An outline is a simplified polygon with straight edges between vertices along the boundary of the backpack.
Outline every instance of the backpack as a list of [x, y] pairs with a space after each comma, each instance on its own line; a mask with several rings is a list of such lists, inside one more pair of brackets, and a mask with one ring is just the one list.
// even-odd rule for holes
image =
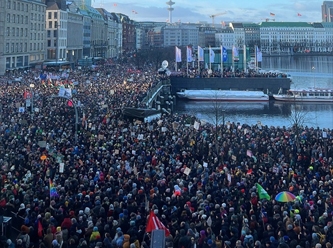
[[321, 233], [317, 233], [317, 234], [319, 237], [319, 243], [323, 245], [325, 245], [326, 241], [326, 235]]

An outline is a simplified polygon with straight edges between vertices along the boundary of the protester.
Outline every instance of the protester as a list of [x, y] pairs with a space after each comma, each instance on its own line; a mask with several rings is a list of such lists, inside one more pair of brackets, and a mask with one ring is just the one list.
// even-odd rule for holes
[[[151, 234], [146, 232], [148, 217], [153, 215], [167, 235], [167, 247], [320, 247], [329, 247], [333, 240], [332, 214], [333, 170], [332, 129], [323, 130], [306, 127], [273, 127], [232, 123], [216, 127], [208, 123], [202, 123], [194, 117], [174, 113], [148, 123], [122, 116], [122, 107], [144, 107], [143, 100], [150, 88], [157, 84], [160, 75], [148, 63], [138, 70], [131, 64], [113, 63], [98, 67], [98, 71], [80, 70], [58, 73], [29, 71], [1, 77], [0, 157], [2, 206], [1, 210], [5, 215], [15, 216], [22, 221], [21, 235], [7, 244], [25, 248], [32, 247], [101, 247], [111, 248], [126, 247], [149, 247]], [[275, 196], [281, 191], [289, 191], [298, 197], [294, 201], [282, 203], [275, 200]], [[50, 98], [59, 92], [60, 88], [71, 89], [73, 102], [61, 98]], [[77, 140], [76, 135], [73, 101], [78, 107], [80, 116]], [[7, 82], [21, 76], [21, 83]], [[201, 123], [198, 129], [192, 128], [195, 121]], [[26, 99], [30, 99], [30, 107], [25, 109]], [[258, 185], [262, 186], [262, 190], [266, 195], [259, 194]], [[328, 138], [322, 138], [324, 130]], [[32, 103], [35, 111], [31, 112]]]

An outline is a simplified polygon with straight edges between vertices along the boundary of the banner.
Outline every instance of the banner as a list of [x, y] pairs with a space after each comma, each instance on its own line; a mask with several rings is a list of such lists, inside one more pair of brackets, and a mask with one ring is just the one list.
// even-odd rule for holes
[[256, 54], [257, 58], [257, 62], [262, 62], [262, 53], [258, 47], [256, 47], [256, 51], [257, 49]]
[[192, 62], [193, 61], [192, 52], [192, 48], [188, 46], [187, 47], [187, 62]]
[[198, 46], [198, 61], [204, 61], [204, 51], [202, 47]]
[[221, 46], [221, 56], [222, 54], [221, 60], [224, 62], [226, 62], [228, 59], [227, 49], [226, 48]]
[[176, 50], [176, 62], [181, 62], [182, 61], [181, 58], [181, 49], [176, 46], [175, 48]]
[[209, 48], [209, 61], [210, 63], [214, 63], [215, 57], [215, 52], [211, 49], [213, 48]]
[[164, 226], [164, 225], [155, 214], [154, 211], [151, 211], [149, 215], [148, 222], [146, 228], [146, 232], [151, 232], [155, 230], [164, 230], [165, 232], [165, 236], [169, 236], [170, 234], [170, 233], [169, 229]]
[[239, 54], [238, 50], [234, 45], [233, 47], [233, 51], [232, 52], [233, 56], [233, 60], [236, 62], [240, 61], [239, 60]]

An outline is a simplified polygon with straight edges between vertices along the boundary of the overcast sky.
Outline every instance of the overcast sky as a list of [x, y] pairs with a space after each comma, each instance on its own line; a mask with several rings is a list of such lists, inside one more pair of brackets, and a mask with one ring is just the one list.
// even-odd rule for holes
[[[321, 9], [322, 1], [314, 0], [241, 0], [235, 1], [209, 0], [174, 0], [175, 4], [173, 5], [174, 9], [172, 13], [172, 22], [180, 21], [184, 23], [189, 22], [196, 23], [200, 21], [212, 22], [210, 15], [214, 15], [219, 13], [228, 12], [226, 14], [215, 17], [215, 24], [231, 21], [242, 22], [260, 22], [267, 18], [275, 19], [277, 21], [289, 21], [293, 22], [297, 21], [316, 22], [321, 22]], [[93, 7], [101, 7], [111, 12], [123, 13], [127, 15], [132, 19], [136, 21], [159, 21], [164, 22], [168, 20], [167, 0], [123, 0], [119, 1], [103, 0], [92, 0]], [[269, 14], [274, 13], [274, 17]]]

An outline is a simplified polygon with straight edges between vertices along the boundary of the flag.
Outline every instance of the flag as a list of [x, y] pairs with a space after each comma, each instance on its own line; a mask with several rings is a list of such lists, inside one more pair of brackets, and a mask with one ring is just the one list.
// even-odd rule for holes
[[215, 57], [215, 52], [211, 49], [213, 48], [209, 48], [209, 59], [210, 63], [214, 63]]
[[176, 62], [181, 62], [182, 61], [181, 58], [181, 49], [176, 46], [175, 50], [176, 52]]
[[238, 60], [239, 62], [239, 54], [238, 50], [234, 45], [233, 47], [233, 51], [232, 52], [233, 56], [233, 60], [237, 62]]
[[147, 225], [146, 228], [146, 232], [151, 232], [155, 230], [164, 230], [165, 232], [165, 236], [169, 236], [170, 234], [170, 232], [158, 218], [154, 213], [155, 212], [151, 211], [150, 212]]
[[262, 53], [258, 47], [256, 47], [256, 50], [257, 62], [262, 62]]
[[247, 156], [252, 157], [253, 155], [252, 151], [251, 150], [247, 150]]
[[51, 197], [57, 197], [59, 196], [55, 187], [51, 179], [49, 179], [50, 196]]
[[270, 16], [275, 16], [275, 14], [271, 12], [270, 11]]
[[270, 197], [266, 190], [259, 184], [257, 183], [256, 185], [259, 197], [260, 200], [265, 199], [270, 200]]
[[37, 219], [38, 225], [38, 237], [42, 238], [43, 236], [43, 227], [40, 219]]
[[202, 47], [198, 46], [198, 61], [204, 61], [204, 51]]
[[299, 12], [297, 15], [298, 16], [302, 16]]
[[222, 55], [221, 60], [224, 62], [226, 62], [228, 59], [227, 49], [225, 47], [221, 46], [221, 53]]
[[187, 62], [192, 62], [193, 61], [192, 52], [192, 48], [188, 46], [187, 47]]
[[23, 97], [26, 101], [26, 99], [30, 99], [31, 97], [31, 93], [27, 91], [25, 91], [23, 95]]

